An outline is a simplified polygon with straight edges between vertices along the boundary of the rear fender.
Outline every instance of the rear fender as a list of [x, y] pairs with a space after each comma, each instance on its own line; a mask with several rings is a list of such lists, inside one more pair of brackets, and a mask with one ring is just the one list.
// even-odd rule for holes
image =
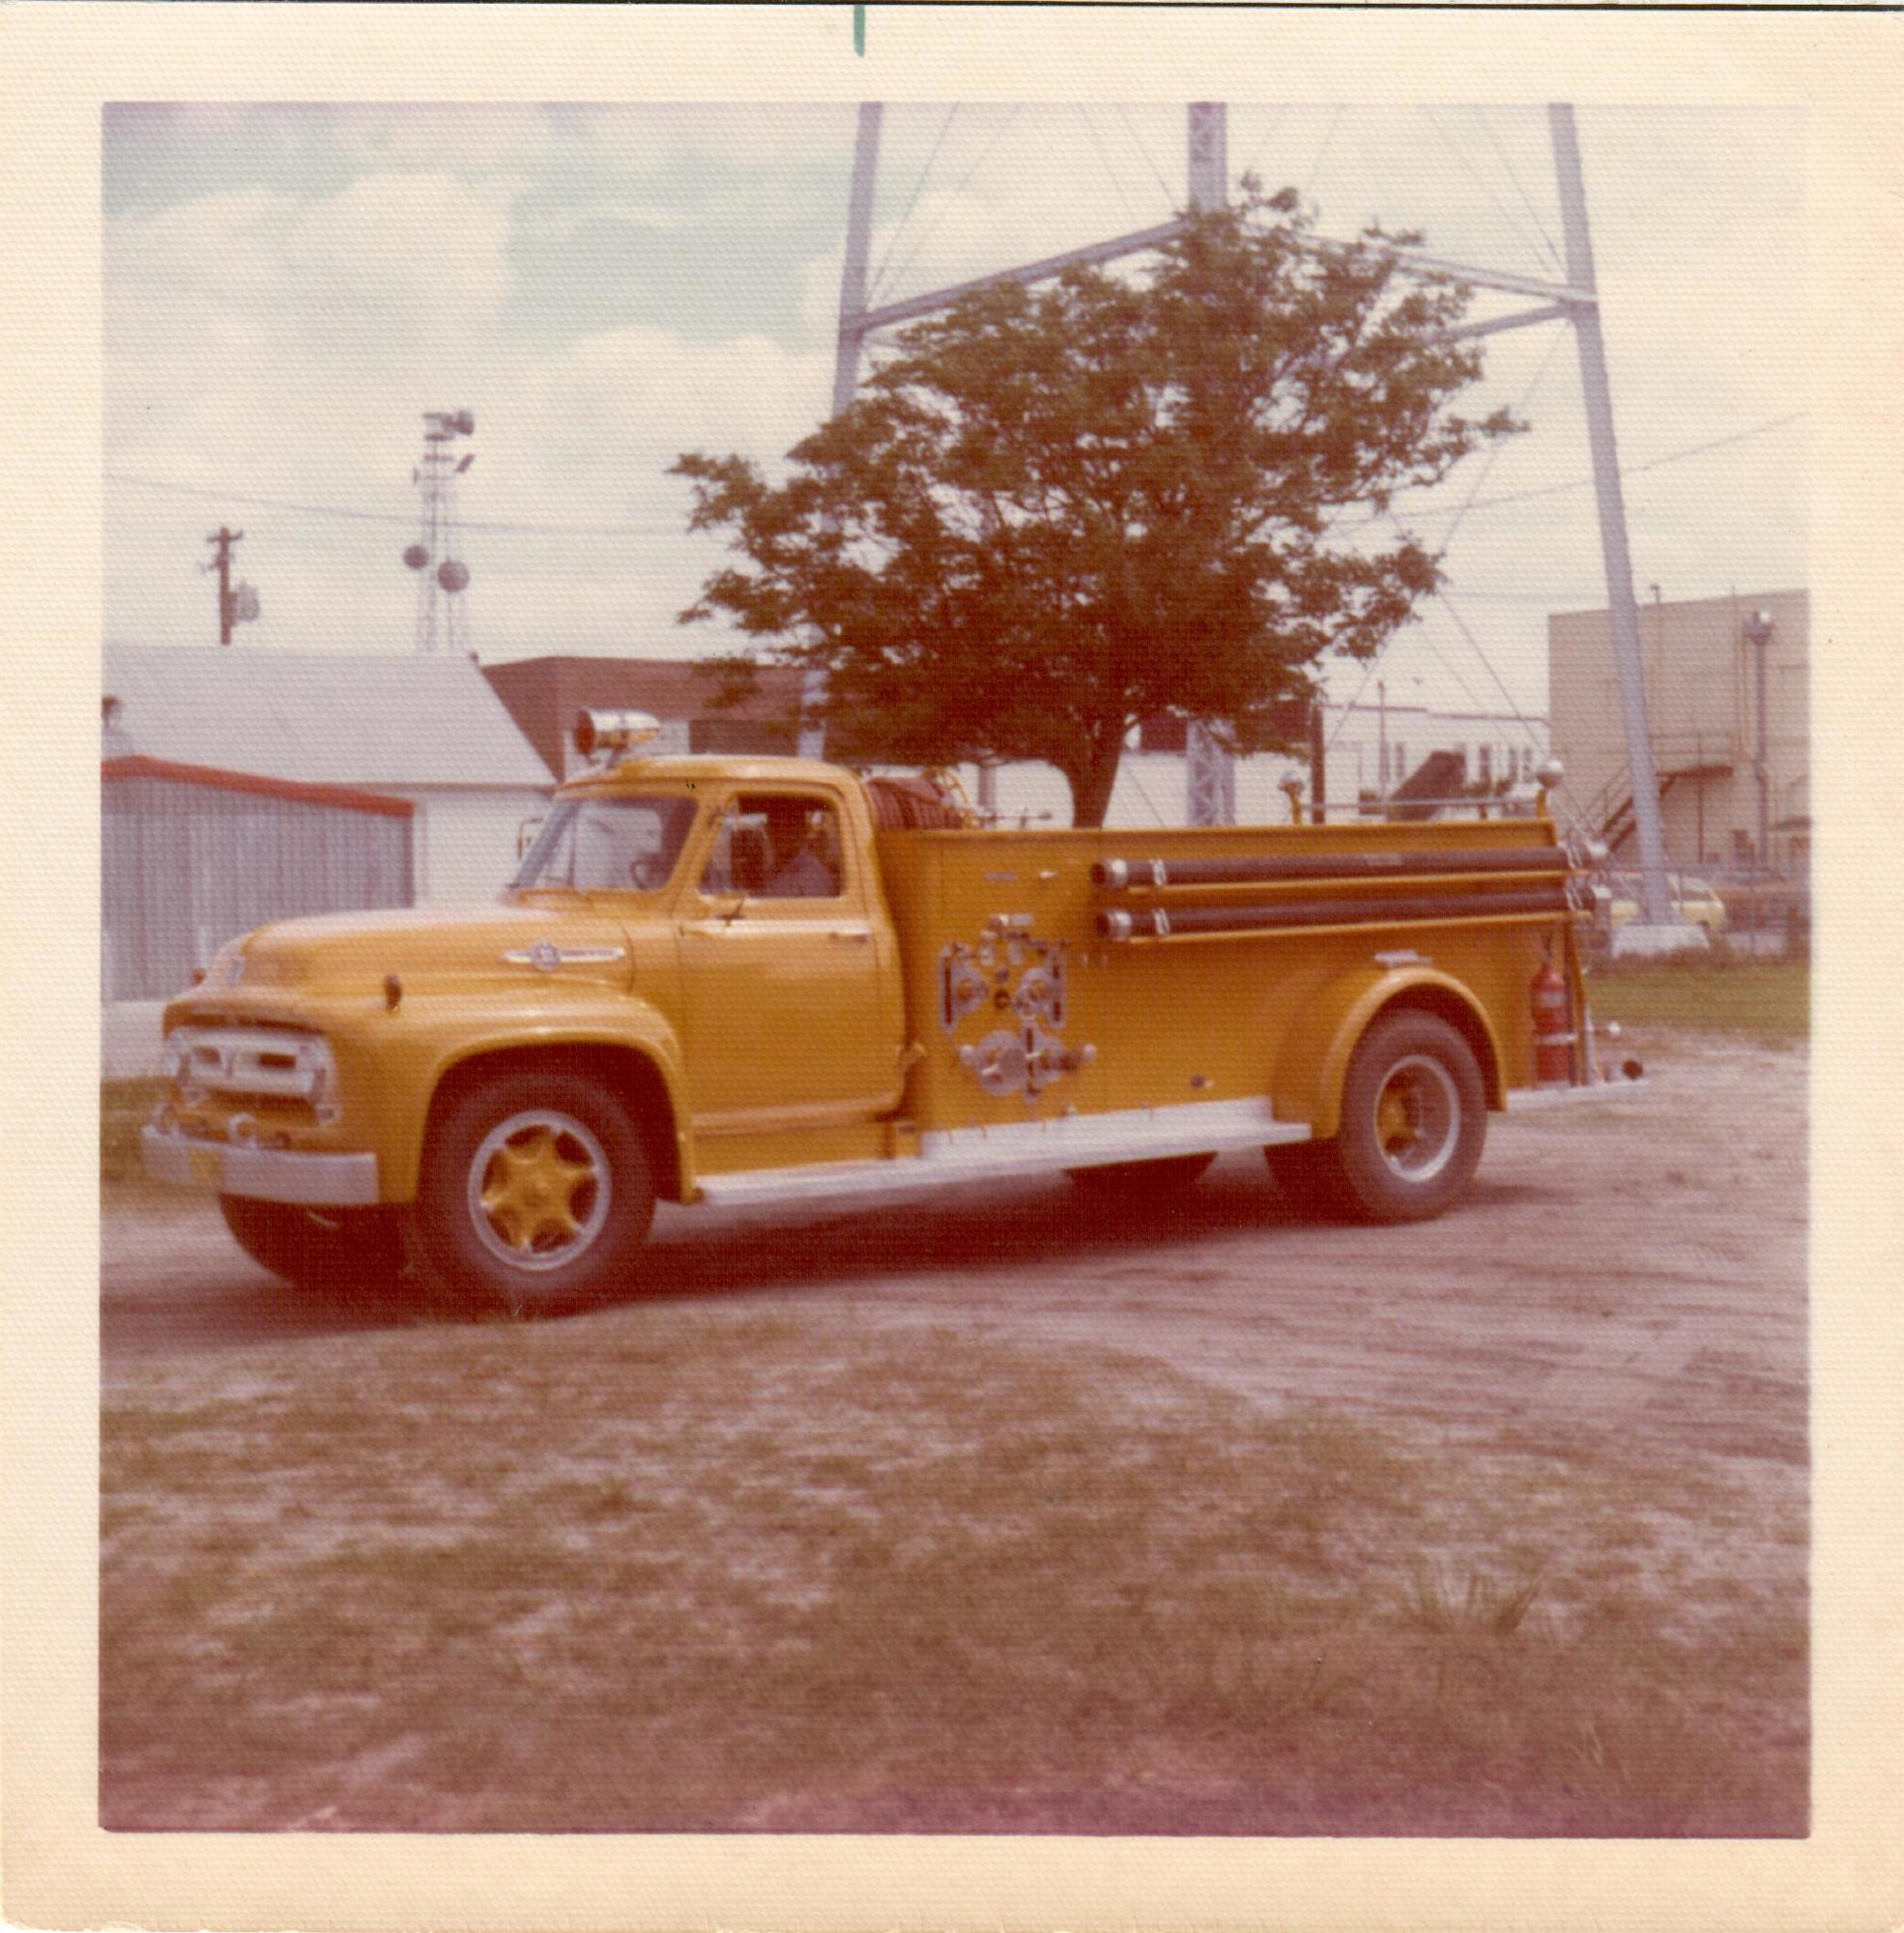
[[1416, 1008], [1447, 1017], [1473, 1044], [1490, 1109], [1505, 1107], [1500, 1043], [1494, 1026], [1471, 992], [1452, 976], [1423, 966], [1386, 969], [1370, 965], [1340, 977], [1324, 986], [1291, 1024], [1272, 1079], [1274, 1110], [1279, 1120], [1307, 1121], [1316, 1141], [1333, 1138], [1340, 1130], [1341, 1098], [1350, 1057], [1363, 1035], [1378, 1016], [1393, 1007]]

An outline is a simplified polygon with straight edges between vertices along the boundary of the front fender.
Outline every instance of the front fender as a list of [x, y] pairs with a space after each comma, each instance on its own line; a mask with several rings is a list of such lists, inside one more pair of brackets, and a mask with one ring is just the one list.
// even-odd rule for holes
[[1481, 1068], [1490, 1109], [1505, 1106], [1501, 1073], [1504, 1063], [1498, 1035], [1486, 1011], [1470, 990], [1450, 975], [1424, 966], [1388, 968], [1367, 965], [1326, 983], [1290, 1025], [1271, 1082], [1277, 1118], [1309, 1122], [1313, 1140], [1332, 1139], [1340, 1130], [1341, 1089], [1353, 1051], [1376, 1016], [1398, 1001], [1435, 1008], [1457, 1002], [1487, 1046]]
[[681, 1049], [674, 1028], [659, 1010], [645, 1000], [583, 983], [543, 989], [533, 1010], [526, 1010], [519, 989], [490, 996], [460, 995], [436, 1001], [424, 993], [406, 997], [398, 1009], [333, 1034], [346, 1108], [346, 1133], [375, 1147], [383, 1201], [405, 1202], [415, 1198], [430, 1105], [443, 1081], [458, 1067], [484, 1054], [540, 1049], [603, 1047], [633, 1051], [652, 1066], [666, 1095], [684, 1192], [694, 1187]]

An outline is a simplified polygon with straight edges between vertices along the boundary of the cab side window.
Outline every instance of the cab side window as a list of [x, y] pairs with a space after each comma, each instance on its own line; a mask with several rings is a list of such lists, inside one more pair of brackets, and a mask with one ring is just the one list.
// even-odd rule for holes
[[842, 893], [841, 848], [837, 816], [831, 804], [805, 795], [791, 793], [755, 793], [736, 796], [724, 814], [701, 886], [704, 895], [718, 896], [736, 893], [769, 899], [834, 899]]

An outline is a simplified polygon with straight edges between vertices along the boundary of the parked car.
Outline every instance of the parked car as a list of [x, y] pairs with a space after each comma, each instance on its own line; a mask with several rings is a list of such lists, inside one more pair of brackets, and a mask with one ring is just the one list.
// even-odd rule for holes
[[[1729, 923], [1726, 905], [1710, 882], [1703, 879], [1669, 870], [1667, 881], [1674, 916], [1703, 927], [1711, 938], [1723, 932]], [[1608, 882], [1612, 895], [1607, 914], [1614, 927], [1638, 919], [1643, 897], [1639, 875], [1630, 873], [1611, 874]]]

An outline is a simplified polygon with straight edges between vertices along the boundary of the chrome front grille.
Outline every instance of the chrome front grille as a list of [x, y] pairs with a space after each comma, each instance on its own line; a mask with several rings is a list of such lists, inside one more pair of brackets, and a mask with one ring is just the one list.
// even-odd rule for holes
[[335, 1070], [329, 1043], [317, 1035], [261, 1027], [181, 1027], [167, 1036], [162, 1065], [166, 1076], [184, 1087], [256, 1100], [319, 1102], [334, 1087]]

